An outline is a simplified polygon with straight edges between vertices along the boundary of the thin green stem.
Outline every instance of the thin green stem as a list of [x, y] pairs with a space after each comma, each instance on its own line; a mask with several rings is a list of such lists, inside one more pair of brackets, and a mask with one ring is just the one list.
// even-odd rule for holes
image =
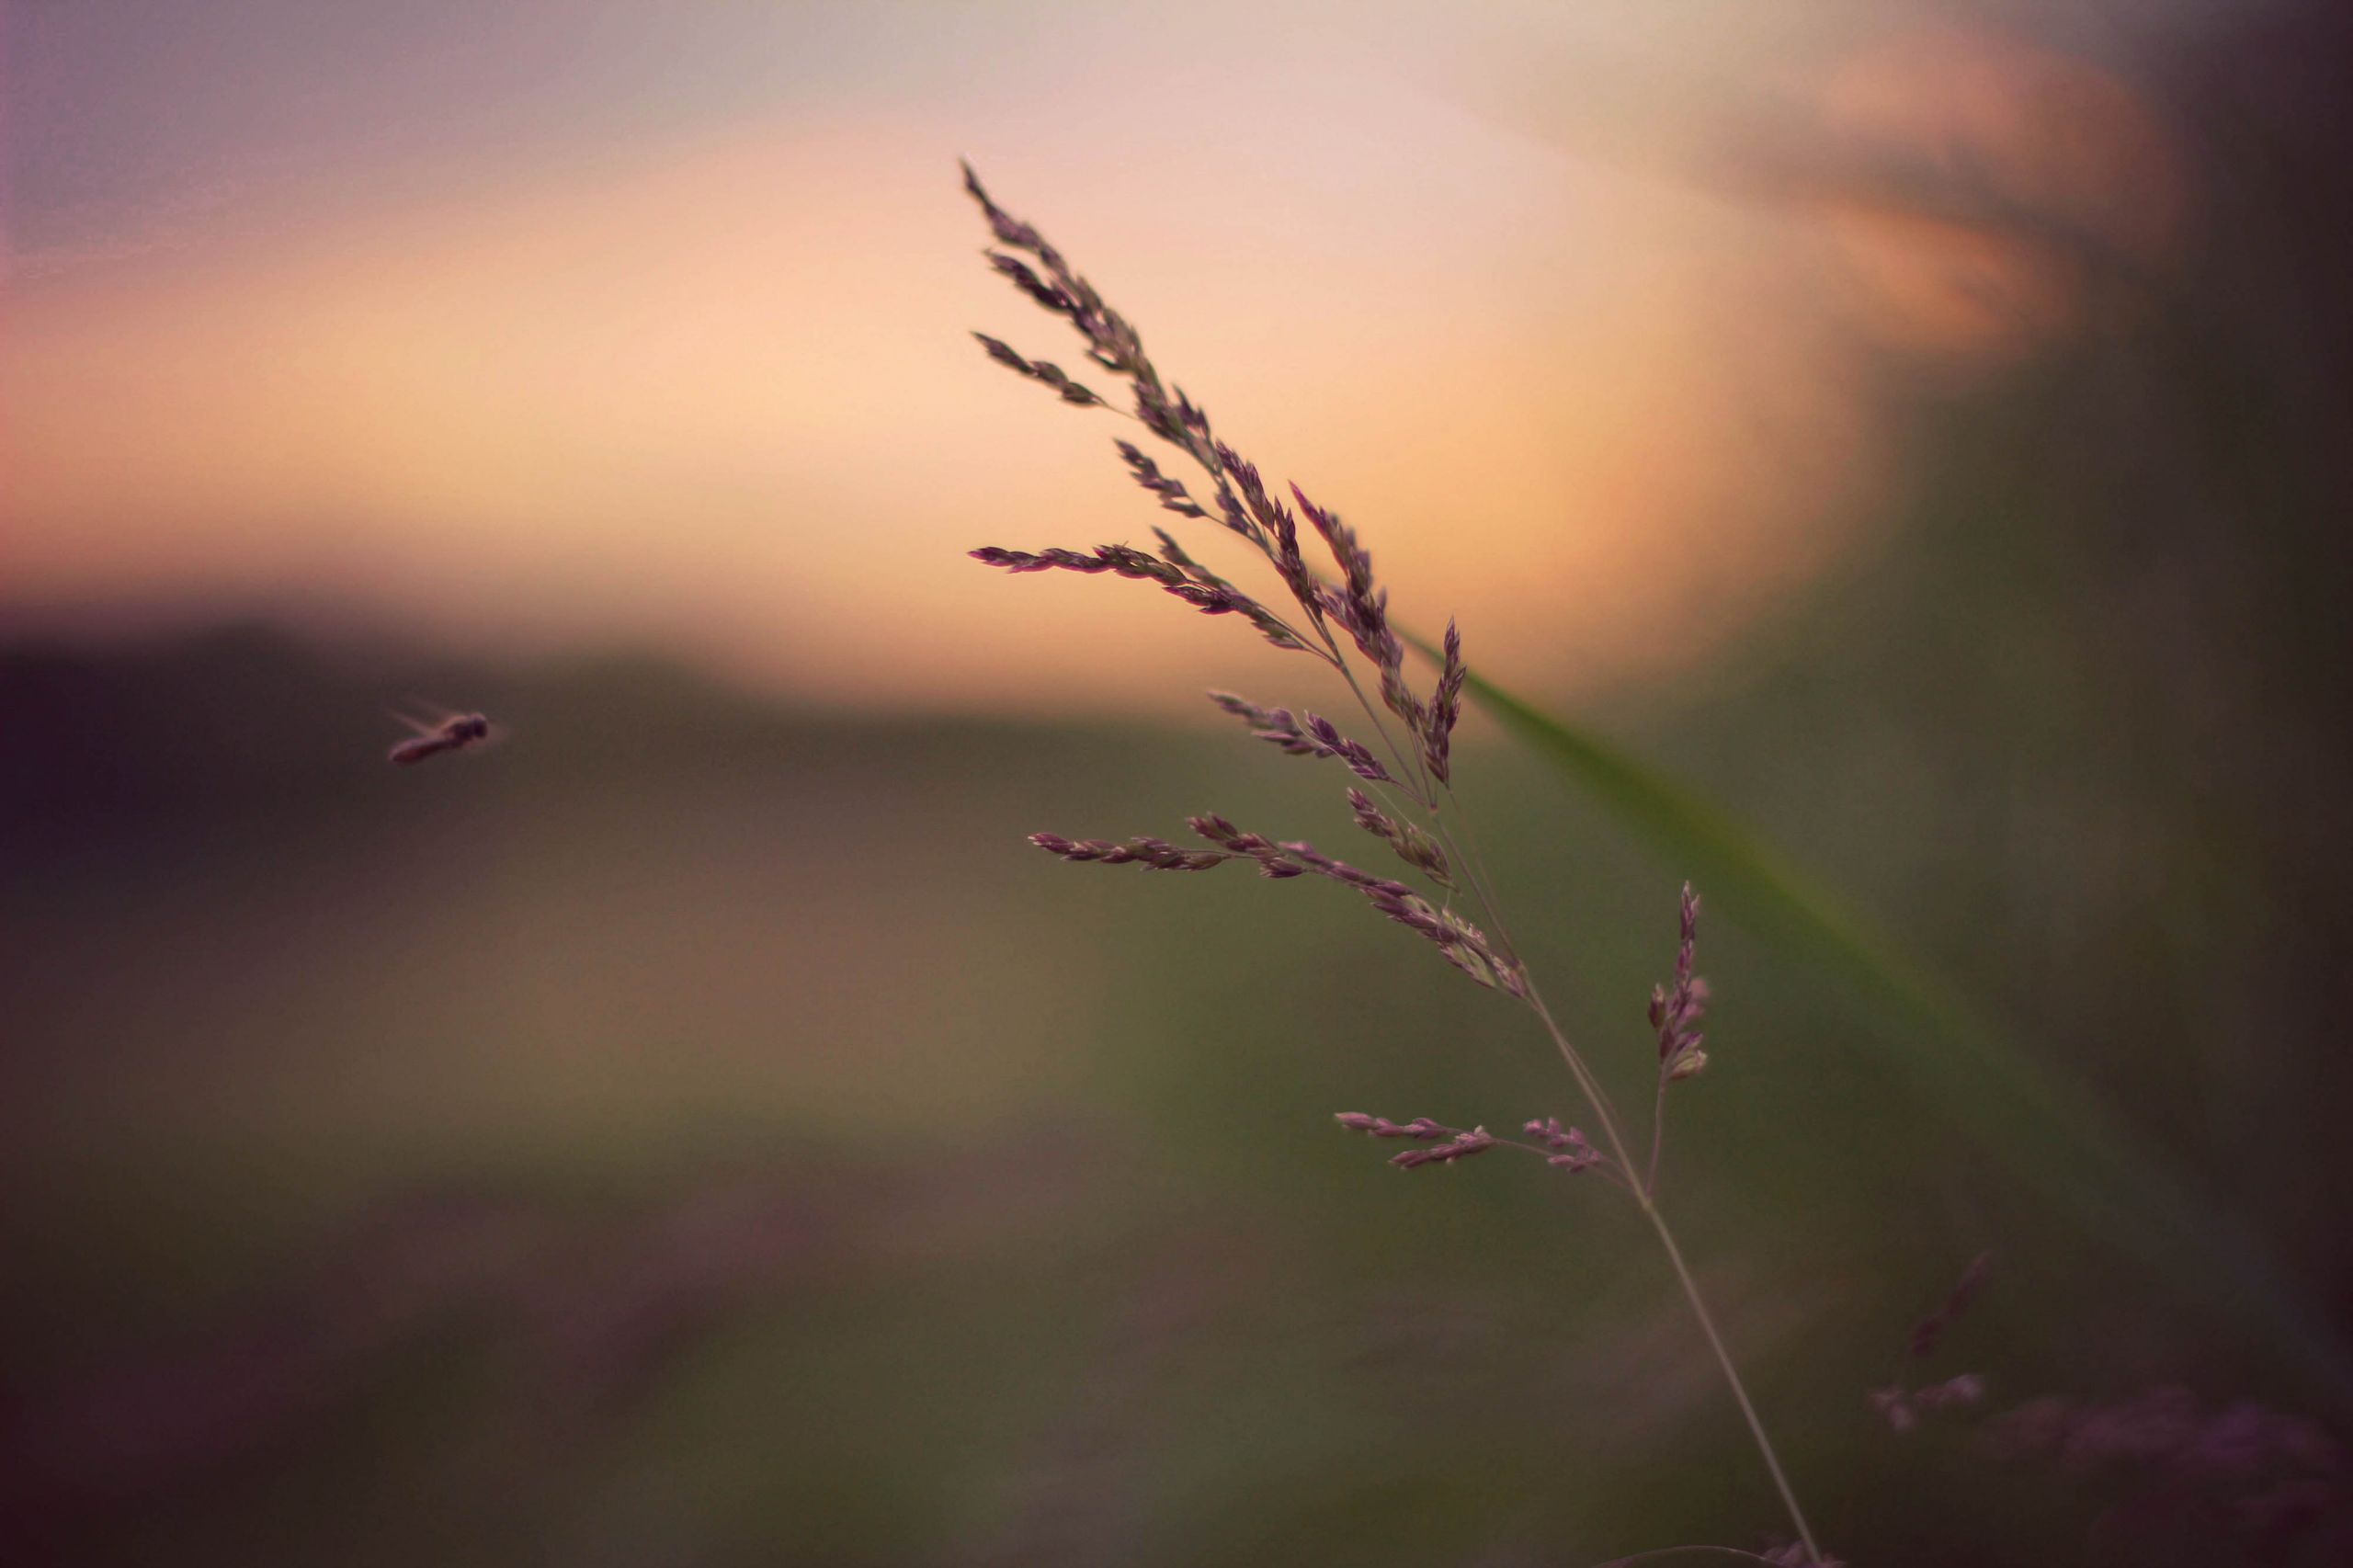
[[1612, 1154], [1630, 1178], [1636, 1167], [1630, 1158], [1610, 1107], [1586, 1063], [1560, 1028], [1531, 979], [1527, 980], [1527, 1002], [1546, 1029], [1592, 1108]]
[[[1744, 1417], [1790, 1519], [1812, 1562], [1819, 1563], [1822, 1556], [1776, 1451], [1665, 1217], [1649, 1190], [1630, 1181], [1631, 1195], [1656, 1234]], [[1594, 1091], [1591, 1073], [1553, 1018], [1531, 981], [1528, 989], [1528, 1002], [1548, 1031], [1580, 1087], [1585, 1089], [1614, 1157], [1631, 1176], [1633, 1168], [1615, 1121]]]
[[1469, 851], [1466, 860], [1472, 881], [1478, 886], [1491, 922], [1507, 951], [1517, 955], [1517, 949], [1504, 925], [1499, 899], [1494, 890], [1492, 875], [1488, 872], [1471, 817], [1452, 790], [1450, 781], [1441, 785], [1446, 803], [1452, 807], [1454, 816], [1461, 825], [1463, 844]]
[[1399, 782], [1435, 820], [1437, 809], [1415, 761], [1409, 761], [1405, 752], [1391, 734], [1378, 710], [1374, 708], [1326, 626], [1319, 620], [1317, 624], [1334, 662], [1404, 776]]
[[1658, 1169], [1664, 1140], [1664, 1120], [1666, 1103], [1665, 1095], [1667, 1077], [1663, 1066], [1658, 1075], [1651, 1132], [1651, 1146], [1644, 1185], [1647, 1191], [1654, 1198], [1658, 1188]]
[[1775, 1485], [1811, 1560], [1819, 1564], [1822, 1556], [1769, 1437], [1716, 1327], [1703, 1298], [1659, 1209], [1644, 1192], [1636, 1192], [1637, 1201], [1656, 1233], [1770, 1473]]

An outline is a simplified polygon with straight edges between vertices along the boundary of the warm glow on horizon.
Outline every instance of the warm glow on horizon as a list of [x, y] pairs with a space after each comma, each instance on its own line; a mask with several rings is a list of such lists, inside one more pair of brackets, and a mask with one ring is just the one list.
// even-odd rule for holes
[[1375, 551], [1410, 624], [1461, 619], [1477, 661], [1544, 690], [1574, 691], [1691, 659], [1815, 574], [1886, 483], [1884, 449], [1845, 329], [1778, 308], [1802, 263], [1783, 214], [1752, 211], [1707, 190], [1547, 148], [1417, 85], [1397, 60], [1345, 52], [1317, 79], [1178, 56], [1158, 67], [1188, 118], [1138, 121], [1127, 89], [1070, 85], [1110, 34], [1023, 42], [934, 103], [837, 89], [598, 149], [439, 165], [436, 177], [258, 186], [230, 221], [98, 254], [19, 256], [0, 370], [7, 536], [0, 543], [0, 608], [202, 602], [318, 618], [324, 605], [491, 652], [639, 642], [765, 685], [843, 700], [1028, 710], [1168, 707], [1201, 682], [1247, 684], [1272, 655], [1131, 583], [994, 575], [961, 556], [970, 546], [1148, 542], [1156, 514], [1108, 450], [1132, 425], [1065, 408], [985, 362], [966, 334], [977, 327], [1084, 372], [1070, 335], [986, 274], [952, 160], [969, 153], [1007, 207], [1040, 222], [1141, 326], [1156, 357], [1264, 466], [1348, 516]]

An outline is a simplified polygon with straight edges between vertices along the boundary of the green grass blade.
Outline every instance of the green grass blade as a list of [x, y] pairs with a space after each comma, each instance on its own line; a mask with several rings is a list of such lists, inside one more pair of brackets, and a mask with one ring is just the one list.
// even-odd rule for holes
[[2146, 1265], [2181, 1295], [2224, 1317], [2285, 1358], [2343, 1412], [2353, 1413], [2353, 1354], [2245, 1229], [2104, 1107], [2088, 1087], [2017, 1046], [1950, 986], [1837, 901], [1755, 833], [1690, 789], [1636, 758], [1472, 674], [1466, 688], [1482, 707], [1563, 778], [1617, 816], [1756, 936], [1846, 985], [1867, 1003], [1883, 1027], [1865, 1036], [1928, 1092], [1928, 1102], [2078, 1226]]

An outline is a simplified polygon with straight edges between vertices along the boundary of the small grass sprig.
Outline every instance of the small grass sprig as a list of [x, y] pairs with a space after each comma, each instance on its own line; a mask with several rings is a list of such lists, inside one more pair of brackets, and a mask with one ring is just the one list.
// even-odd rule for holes
[[1352, 1112], [1335, 1115], [1339, 1126], [1378, 1139], [1451, 1140], [1443, 1152], [1407, 1151], [1391, 1157], [1389, 1164], [1405, 1169], [1463, 1158], [1498, 1146], [1518, 1149], [1543, 1159], [1549, 1166], [1573, 1173], [1597, 1169], [1605, 1177], [1623, 1186], [1623, 1175], [1611, 1169], [1607, 1157], [1593, 1150], [1575, 1128], [1563, 1128], [1556, 1119], [1530, 1119], [1522, 1130], [1537, 1142], [1529, 1142], [1491, 1135], [1483, 1126], [1465, 1130], [1445, 1125], [1423, 1116], [1402, 1125], [1379, 1117]]
[[1399, 858], [1428, 878], [1435, 885], [1449, 893], [1456, 891], [1450, 866], [1442, 848], [1427, 832], [1410, 821], [1389, 816], [1367, 793], [1353, 788], [1347, 793], [1358, 827], [1389, 844]]
[[1212, 703], [1248, 724], [1252, 736], [1276, 744], [1288, 755], [1336, 757], [1361, 778], [1377, 783], [1395, 782], [1369, 747], [1342, 734], [1330, 721], [1312, 712], [1295, 717], [1288, 708], [1264, 709], [1230, 692], [1213, 691], [1208, 694]]
[[983, 346], [993, 359], [1026, 378], [1036, 381], [1056, 391], [1063, 401], [1081, 406], [1099, 405], [1103, 400], [1090, 389], [1074, 381], [1057, 366], [1048, 361], [1026, 359], [1001, 340], [976, 332], [972, 335]]
[[[1658, 1204], [1658, 1168], [1666, 1088], [1707, 1066], [1699, 1028], [1708, 993], [1693, 969], [1699, 898], [1685, 885], [1673, 983], [1654, 991], [1650, 1016], [1658, 1041], [1656, 1098], [1648, 1158], [1638, 1166], [1600, 1080], [1557, 1023], [1509, 938], [1495, 891], [1475, 854], [1452, 785], [1451, 741], [1469, 673], [1458, 628], [1449, 621], [1427, 696], [1415, 689], [1371, 556], [1353, 528], [1294, 483], [1286, 486], [1296, 511], [1270, 490], [1259, 467], [1215, 434], [1208, 412], [1157, 370], [1135, 330], [1034, 226], [998, 207], [967, 164], [963, 182], [992, 229], [991, 267], [1080, 335], [1089, 361], [1125, 382], [1133, 406], [1127, 410], [1073, 382], [1059, 369], [978, 334], [992, 359], [1075, 405], [1127, 416], [1200, 471], [1206, 501], [1132, 441], [1114, 443], [1129, 474], [1167, 511], [1186, 519], [1213, 521], [1256, 551], [1291, 603], [1279, 611], [1202, 567], [1163, 528], [1158, 556], [1122, 545], [1029, 551], [989, 546], [971, 551], [975, 560], [1017, 574], [1056, 570], [1146, 579], [1208, 615], [1240, 614], [1276, 647], [1306, 653], [1339, 676], [1364, 715], [1371, 744], [1348, 736], [1326, 717], [1213, 691], [1211, 701], [1288, 755], [1338, 758], [1358, 782], [1346, 790], [1352, 822], [1387, 845], [1437, 897], [1331, 858], [1302, 840], [1277, 841], [1207, 813], [1188, 822], [1211, 850], [1186, 850], [1152, 836], [1112, 841], [1034, 834], [1031, 842], [1065, 860], [1193, 871], [1248, 859], [1271, 880], [1318, 877], [1353, 888], [1381, 915], [1426, 938], [1465, 976], [1529, 1006], [1557, 1050], [1586, 1103], [1599, 1142], [1552, 1117], [1526, 1122], [1527, 1142], [1422, 1119], [1401, 1124], [1354, 1111], [1338, 1116], [1344, 1128], [1416, 1144], [1391, 1160], [1402, 1169], [1456, 1164], [1498, 1147], [1518, 1147], [1572, 1175], [1591, 1171], [1629, 1196], [1653, 1229], [1777, 1489], [1799, 1540], [1768, 1557], [1727, 1548], [1691, 1548], [1795, 1565], [1825, 1564], [1767, 1432]], [[1328, 568], [1310, 561], [1302, 532], [1313, 535]]]

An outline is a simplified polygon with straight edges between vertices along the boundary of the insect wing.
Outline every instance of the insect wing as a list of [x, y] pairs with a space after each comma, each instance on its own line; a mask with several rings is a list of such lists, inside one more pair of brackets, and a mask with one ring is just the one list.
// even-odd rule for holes
[[404, 699], [409, 706], [431, 718], [437, 729], [464, 716], [464, 711], [451, 709], [412, 693]]

